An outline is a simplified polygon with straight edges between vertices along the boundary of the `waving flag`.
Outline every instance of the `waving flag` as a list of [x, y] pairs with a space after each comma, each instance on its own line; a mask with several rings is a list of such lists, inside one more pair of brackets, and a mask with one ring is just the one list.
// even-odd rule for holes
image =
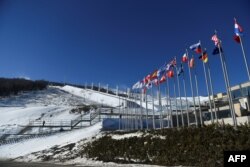
[[184, 55], [182, 57], [182, 62], [185, 63], [188, 61], [188, 58], [186, 53], [184, 53]]
[[220, 41], [217, 36], [218, 35], [214, 34], [211, 39], [213, 41], [214, 41], [215, 46], [218, 46], [220, 42]]
[[169, 64], [172, 66], [176, 66], [176, 58], [174, 58]]
[[[215, 55], [219, 54], [221, 50], [222, 54], [223, 52], [222, 47], [219, 46], [216, 46], [213, 51], [212, 54]], [[218, 48], [220, 47], [220, 49]]]
[[190, 46], [190, 49], [194, 51], [198, 54], [200, 54], [202, 51], [200, 42], [195, 44], [194, 44]]
[[157, 77], [159, 77], [165, 73], [166, 71], [166, 62], [163, 66], [158, 69], [157, 73]]
[[167, 74], [167, 77], [170, 78], [174, 77], [174, 71], [173, 70], [169, 70]]
[[155, 85], [156, 86], [158, 86], [160, 84], [157, 78], [152, 81]]
[[160, 82], [159, 80], [160, 84], [166, 81], [166, 77], [167, 76], [163, 75], [160, 80]]
[[145, 85], [150, 81], [150, 77], [151, 75], [150, 74], [146, 76], [143, 80]]
[[208, 61], [208, 56], [206, 51], [205, 50], [199, 58], [201, 60], [205, 63], [209, 62]]
[[[223, 52], [222, 48], [220, 44], [221, 41], [220, 40], [217, 36], [218, 35], [214, 34], [211, 39], [214, 43], [216, 47], [214, 49], [212, 53], [214, 55], [216, 55], [220, 53], [221, 52], [219, 51]], [[220, 50], [219, 49], [220, 47]]]
[[140, 85], [140, 81], [136, 82], [132, 87], [132, 89], [138, 89]]
[[234, 37], [233, 37], [236, 42], [239, 43], [241, 42], [240, 37], [241, 36], [243, 35], [243, 29], [237, 22], [236, 18], [234, 18], [234, 23], [235, 21], [234, 26], [234, 30], [235, 34]]
[[181, 65], [178, 70], [177, 75], [179, 76], [183, 73], [184, 73], [183, 65], [181, 63]]
[[238, 43], [240, 43], [240, 36], [236, 35], [234, 35], [233, 39], [234, 37], [234, 40]]
[[192, 68], [193, 68], [195, 64], [194, 63], [194, 58], [191, 58], [189, 63], [189, 67]]
[[234, 25], [234, 29], [235, 35], [240, 36], [244, 35], [243, 34], [243, 28], [237, 23], [236, 19], [234, 19], [235, 23]]
[[144, 81], [142, 80], [143, 81], [139, 81], [134, 84], [132, 88], [133, 89], [141, 89], [144, 85]]
[[150, 79], [151, 81], [157, 78], [158, 70], [156, 70], [150, 75]]
[[168, 65], [167, 63], [166, 70], [167, 71], [169, 71], [172, 65], [169, 63]]
[[152, 81], [148, 82], [145, 86], [147, 89], [152, 88], [152, 82], [150, 82]]

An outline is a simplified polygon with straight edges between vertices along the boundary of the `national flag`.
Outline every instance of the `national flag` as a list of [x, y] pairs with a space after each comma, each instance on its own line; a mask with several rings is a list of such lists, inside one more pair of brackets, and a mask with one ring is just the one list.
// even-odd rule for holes
[[176, 58], [174, 58], [169, 64], [172, 66], [176, 66]]
[[189, 62], [189, 67], [192, 68], [194, 67], [195, 63], [194, 62], [194, 58], [191, 58]]
[[181, 65], [178, 70], [177, 75], [179, 76], [183, 73], [184, 73], [183, 65], [181, 63]]
[[165, 73], [166, 69], [166, 62], [163, 66], [158, 69], [157, 73], [157, 77], [159, 77]]
[[240, 43], [240, 36], [236, 35], [234, 35], [233, 39], [234, 37], [234, 40], [238, 43]]
[[206, 51], [205, 50], [199, 58], [201, 60], [205, 63], [209, 62], [208, 61], [208, 56]]
[[194, 44], [190, 46], [190, 49], [194, 51], [198, 54], [202, 53], [201, 45], [200, 42], [195, 44]]
[[212, 54], [215, 55], [219, 54], [221, 52], [222, 54], [223, 51], [221, 47], [220, 46], [220, 50], [218, 46], [216, 46], [213, 51]]
[[150, 79], [151, 75], [149, 73], [143, 80], [145, 85], [150, 81]]
[[160, 84], [166, 81], [166, 77], [167, 76], [163, 75], [160, 80], [160, 82], [159, 80]]
[[139, 89], [143, 88], [145, 84], [144, 84], [143, 80], [141, 80], [139, 85], [138, 88]]
[[140, 81], [136, 82], [132, 87], [132, 89], [138, 89], [140, 85]]
[[157, 78], [152, 81], [157, 87], [159, 84], [160, 84]]
[[168, 65], [167, 63], [166, 70], [167, 71], [169, 71], [172, 65], [169, 63]]
[[184, 55], [182, 57], [182, 62], [185, 63], [188, 61], [188, 58], [186, 53], [184, 53]]
[[214, 34], [211, 39], [213, 42], [214, 40], [215, 46], [219, 46], [217, 45], [221, 42], [220, 41], [217, 36], [218, 35]]
[[156, 70], [150, 75], [150, 79], [151, 81], [157, 78], [157, 76], [158, 70]]
[[170, 78], [174, 77], [174, 71], [173, 70], [169, 70], [167, 73], [167, 77]]
[[152, 88], [152, 81], [148, 82], [145, 86], [147, 89]]
[[234, 27], [234, 31], [237, 36], [242, 36], [243, 34], [243, 29], [237, 22], [235, 18], [234, 20], [235, 22]]
[[147, 82], [147, 80], [145, 76], [143, 79], [143, 83], [146, 84]]

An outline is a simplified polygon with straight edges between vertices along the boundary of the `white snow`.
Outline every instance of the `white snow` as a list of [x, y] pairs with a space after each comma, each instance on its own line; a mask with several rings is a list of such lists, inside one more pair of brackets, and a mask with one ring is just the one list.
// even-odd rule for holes
[[[125, 102], [126, 98], [121, 97], [88, 89], [83, 89], [70, 86], [59, 87], [51, 86], [46, 89], [46, 90], [30, 92], [25, 92], [20, 95], [0, 99], [0, 137], [3, 132], [16, 130], [17, 133], [21, 131], [27, 124], [28, 126], [30, 120], [48, 120], [52, 121], [69, 120], [73, 120], [79, 117], [80, 114], [70, 113], [70, 110], [81, 104], [102, 104], [114, 107], [124, 105], [120, 108], [125, 108]], [[22, 160], [30, 160], [34, 161], [36, 157], [35, 157], [30, 153], [49, 149], [56, 145], [61, 146], [72, 143], [77, 143], [84, 139], [91, 140], [91, 138], [100, 134], [101, 123], [97, 123], [97, 124], [81, 129], [59, 133], [56, 133], [55, 135], [31, 139], [26, 140], [18, 143], [4, 145], [0, 146], [0, 159], [16, 158], [22, 156], [26, 157]], [[70, 164], [74, 163], [79, 164], [99, 166], [147, 166], [145, 165], [120, 165], [113, 163], [105, 163], [97, 161], [92, 161], [85, 158], [77, 158], [66, 162]], [[115, 135], [111, 137], [118, 140], [120, 139], [137, 136], [138, 138], [143, 134], [139, 132], [135, 133], [120, 135]], [[147, 108], [152, 110], [153, 106], [149, 101]], [[157, 101], [155, 101], [155, 109], [157, 112], [158, 108]], [[175, 103], [172, 98], [171, 103], [174, 107]], [[146, 103], [144, 101], [142, 105], [145, 109]], [[205, 98], [201, 98], [201, 101], [208, 100]], [[136, 100], [135, 103], [140, 104], [140, 101]], [[31, 132], [37, 132], [37, 130], [32, 129]], [[189, 98], [189, 102], [192, 103], [192, 98]], [[166, 106], [166, 102], [161, 103]]]
[[140, 137], [144, 134], [141, 132], [138, 132], [134, 133], [128, 133], [120, 135], [112, 135], [111, 138], [116, 140], [120, 140], [125, 138], [136, 137]]
[[59, 145], [64, 145], [69, 143], [73, 143], [83, 139], [90, 138], [97, 135], [100, 131], [101, 127], [101, 123], [98, 123], [94, 125], [86, 128], [67, 132], [59, 133], [55, 135], [46, 137], [30, 139], [19, 143], [11, 144], [0, 146], [0, 159], [16, 158], [20, 156], [23, 156], [30, 153], [39, 151], [51, 148], [52, 146]]
[[83, 89], [70, 86], [65, 86], [60, 88], [61, 89], [74, 95], [81, 97], [85, 99], [89, 99], [90, 100], [98, 103], [101, 104], [110, 105], [108, 106], [116, 107], [123, 103], [124, 103], [124, 98], [119, 98], [119, 96], [114, 95], [101, 92], [96, 91], [89, 89]]

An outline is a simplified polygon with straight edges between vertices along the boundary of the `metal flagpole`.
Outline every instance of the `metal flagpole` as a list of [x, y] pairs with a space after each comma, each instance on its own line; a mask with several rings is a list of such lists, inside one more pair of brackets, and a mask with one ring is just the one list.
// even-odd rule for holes
[[[211, 111], [211, 118], [213, 124], [214, 122], [213, 114], [212, 110], [212, 106], [211, 101], [210, 92], [208, 84], [207, 73], [206, 69], [205, 64], [203, 61], [202, 59], [202, 61], [204, 73], [206, 84], [207, 91], [208, 95], [209, 103], [209, 107]], [[203, 56], [203, 48], [201, 52], [201, 56]], [[200, 112], [200, 116], [202, 120], [202, 116]], [[201, 47], [201, 41], [199, 41], [200, 45]]]
[[168, 100], [170, 108], [170, 116], [171, 122], [171, 126], [173, 129], [173, 120], [172, 111], [173, 113], [171, 102], [170, 94], [170, 90], [168, 76], [166, 77], [167, 83], [167, 88], [168, 94], [167, 92], [168, 98], [170, 100]]
[[175, 76], [173, 80], [174, 80], [174, 93], [175, 101], [175, 105], [176, 115], [177, 127], [179, 127], [179, 121], [178, 116], [177, 103], [176, 91], [175, 78]]
[[[160, 116], [160, 127], [162, 130], [163, 126], [163, 112], [161, 100], [161, 93], [160, 88], [160, 84], [159, 82], [158, 84], [158, 102], [159, 100], [158, 104], [159, 102]], [[158, 83], [159, 81], [159, 80], [158, 78]]]
[[128, 102], [129, 98], [129, 90], [127, 88], [127, 97], [128, 97], [126, 101], [127, 103], [127, 130], [129, 130], [129, 100]]
[[153, 116], [152, 121], [153, 119], [153, 129], [155, 129], [155, 116], [154, 103], [154, 97], [153, 90], [153, 86], [152, 86], [151, 90], [151, 94], [152, 98], [151, 96], [152, 102]]
[[148, 110], [147, 97], [147, 92], [146, 90], [145, 94], [146, 108], [146, 125], [147, 131], [149, 129], [148, 122]]
[[120, 95], [119, 94], [119, 88], [117, 84], [116, 89], [116, 96]]
[[246, 56], [245, 53], [242, 41], [242, 37], [241, 39], [240, 34], [239, 36], [240, 42], [242, 50], [244, 61], [246, 66], [248, 77], [249, 81], [250, 80], [250, 76], [249, 69]]
[[190, 126], [189, 115], [189, 110], [187, 97], [186, 88], [185, 77], [185, 73], [184, 71], [182, 75], [183, 77], [183, 86], [185, 98], [186, 104], [186, 108], [187, 120], [188, 126]]
[[121, 116], [120, 106], [121, 108], [120, 103], [120, 96], [118, 96], [119, 106], [119, 130], [121, 130], [121, 121], [122, 123]]
[[133, 103], [132, 99], [133, 101], [132, 97], [133, 99], [132, 95], [131, 93], [130, 100], [130, 126], [132, 131], [134, 129], [134, 125], [133, 114]]
[[122, 108], [123, 106], [122, 110], [123, 108], [122, 113], [123, 111], [123, 129], [126, 130], [126, 119], [127, 121], [126, 116], [126, 107], [125, 109], [126, 103], [126, 99], [127, 98], [123, 97]]
[[179, 96], [181, 109], [180, 108], [181, 112], [182, 125], [184, 128], [184, 119], [183, 115], [182, 102], [181, 94], [180, 90], [180, 86], [178, 74], [177, 65], [175, 67], [176, 71], [176, 75], [177, 81], [178, 92]]
[[196, 109], [196, 104], [194, 94], [193, 86], [192, 79], [192, 75], [191, 70], [189, 66], [190, 62], [187, 49], [186, 48], [186, 52], [188, 59], [188, 66], [189, 72], [190, 84], [193, 101], [194, 109], [195, 118], [196, 126], [198, 126], [197, 114]]
[[141, 131], [143, 128], [143, 111], [142, 108], [143, 110], [142, 105], [142, 94], [143, 96], [142, 92], [143, 93], [141, 88], [140, 95], [140, 113], [141, 111], [140, 121]]
[[194, 66], [194, 76], [195, 80], [196, 92], [198, 99], [199, 110], [200, 118], [200, 122], [202, 127], [203, 125], [203, 123], [202, 114], [200, 100], [199, 93], [198, 88], [199, 90], [198, 85], [197, 76], [196, 69]]
[[167, 122], [167, 126], [169, 129], [170, 125], [170, 115], [168, 105], [168, 98], [167, 87], [165, 88], [166, 96], [166, 108], [167, 114], [166, 112], [166, 117], [168, 121]]
[[[246, 62], [248, 62], [246, 57], [245, 52], [242, 41], [241, 35], [240, 34], [238, 35], [236, 34], [239, 38], [242, 51], [245, 65], [247, 70], [248, 78], [250, 82], [250, 76], [248, 63]], [[236, 17], [235, 19], [234, 17], [235, 23], [237, 23]]]
[[133, 101], [134, 105], [133, 103], [134, 109], [134, 121], [135, 127], [134, 125], [135, 129], [139, 130], [138, 129], [138, 118], [136, 103], [137, 104], [136, 100], [137, 102], [136, 98], [136, 94], [135, 93], [133, 99], [134, 97], [134, 103]]
[[237, 120], [235, 115], [235, 111], [234, 104], [232, 98], [231, 90], [230, 83], [228, 76], [227, 68], [226, 63], [225, 57], [223, 53], [222, 54], [223, 62], [225, 69], [226, 79], [228, 84], [229, 98], [230, 102], [232, 106], [232, 112], [231, 112], [233, 119], [234, 123], [233, 121], [234, 126], [237, 126]]
[[[232, 100], [231, 91], [231, 90], [228, 78], [227, 72], [227, 68], [226, 66], [224, 54], [223, 55], [221, 49], [222, 45], [221, 47], [221, 43], [219, 40], [219, 46], [218, 46], [220, 58], [221, 63], [223, 72], [224, 80], [225, 80], [225, 84], [227, 92], [228, 102], [229, 100], [229, 106], [231, 113], [232, 119], [234, 126], [237, 126], [237, 121], [235, 117], [235, 112]], [[215, 35], [217, 35], [217, 31], [215, 31]]]
[[218, 119], [216, 107], [215, 103], [214, 94], [212, 80], [210, 72], [210, 66], [209, 62], [206, 63], [208, 67], [208, 74], [210, 85], [211, 92], [212, 96], [213, 106], [214, 109], [216, 122], [218, 123]]
[[129, 88], [129, 99], [128, 104], [129, 108], [128, 106], [129, 110], [128, 109], [129, 113], [129, 125], [131, 131], [133, 127], [132, 116], [132, 104], [130, 100], [131, 98], [131, 92]]
[[134, 99], [133, 94], [132, 92], [131, 94], [131, 123], [133, 131], [135, 128], [135, 121], [134, 117], [135, 119], [134, 112], [134, 108], [135, 110], [134, 106], [133, 97]]

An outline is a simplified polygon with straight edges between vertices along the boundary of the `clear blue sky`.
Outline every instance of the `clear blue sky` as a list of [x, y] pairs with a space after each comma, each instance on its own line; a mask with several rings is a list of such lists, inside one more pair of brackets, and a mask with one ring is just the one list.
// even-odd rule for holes
[[[229, 75], [232, 85], [247, 81], [247, 77], [240, 46], [233, 41], [234, 29], [233, 17], [237, 17], [239, 24], [244, 28], [244, 35], [243, 40], [247, 56], [250, 61], [250, 2], [246, 0], [232, 0], [228, 1], [220, 0], [166, 0], [162, 1], [124, 0], [36, 0], [0, 0], [0, 77], [17, 77], [24, 76], [34, 79], [42, 79], [54, 81], [77, 83], [91, 82], [114, 85], [129, 86], [141, 79], [146, 75], [162, 65], [166, 61], [170, 61], [175, 55], [180, 60], [186, 48], [200, 40], [208, 50], [214, 84], [215, 92], [220, 92], [225, 90], [224, 82], [220, 64], [219, 57], [211, 55], [214, 45], [210, 39], [216, 28], [223, 43], [228, 65]], [[197, 59], [197, 68], [200, 86], [205, 84], [201, 62]], [[207, 94], [204, 85], [200, 94]]]

